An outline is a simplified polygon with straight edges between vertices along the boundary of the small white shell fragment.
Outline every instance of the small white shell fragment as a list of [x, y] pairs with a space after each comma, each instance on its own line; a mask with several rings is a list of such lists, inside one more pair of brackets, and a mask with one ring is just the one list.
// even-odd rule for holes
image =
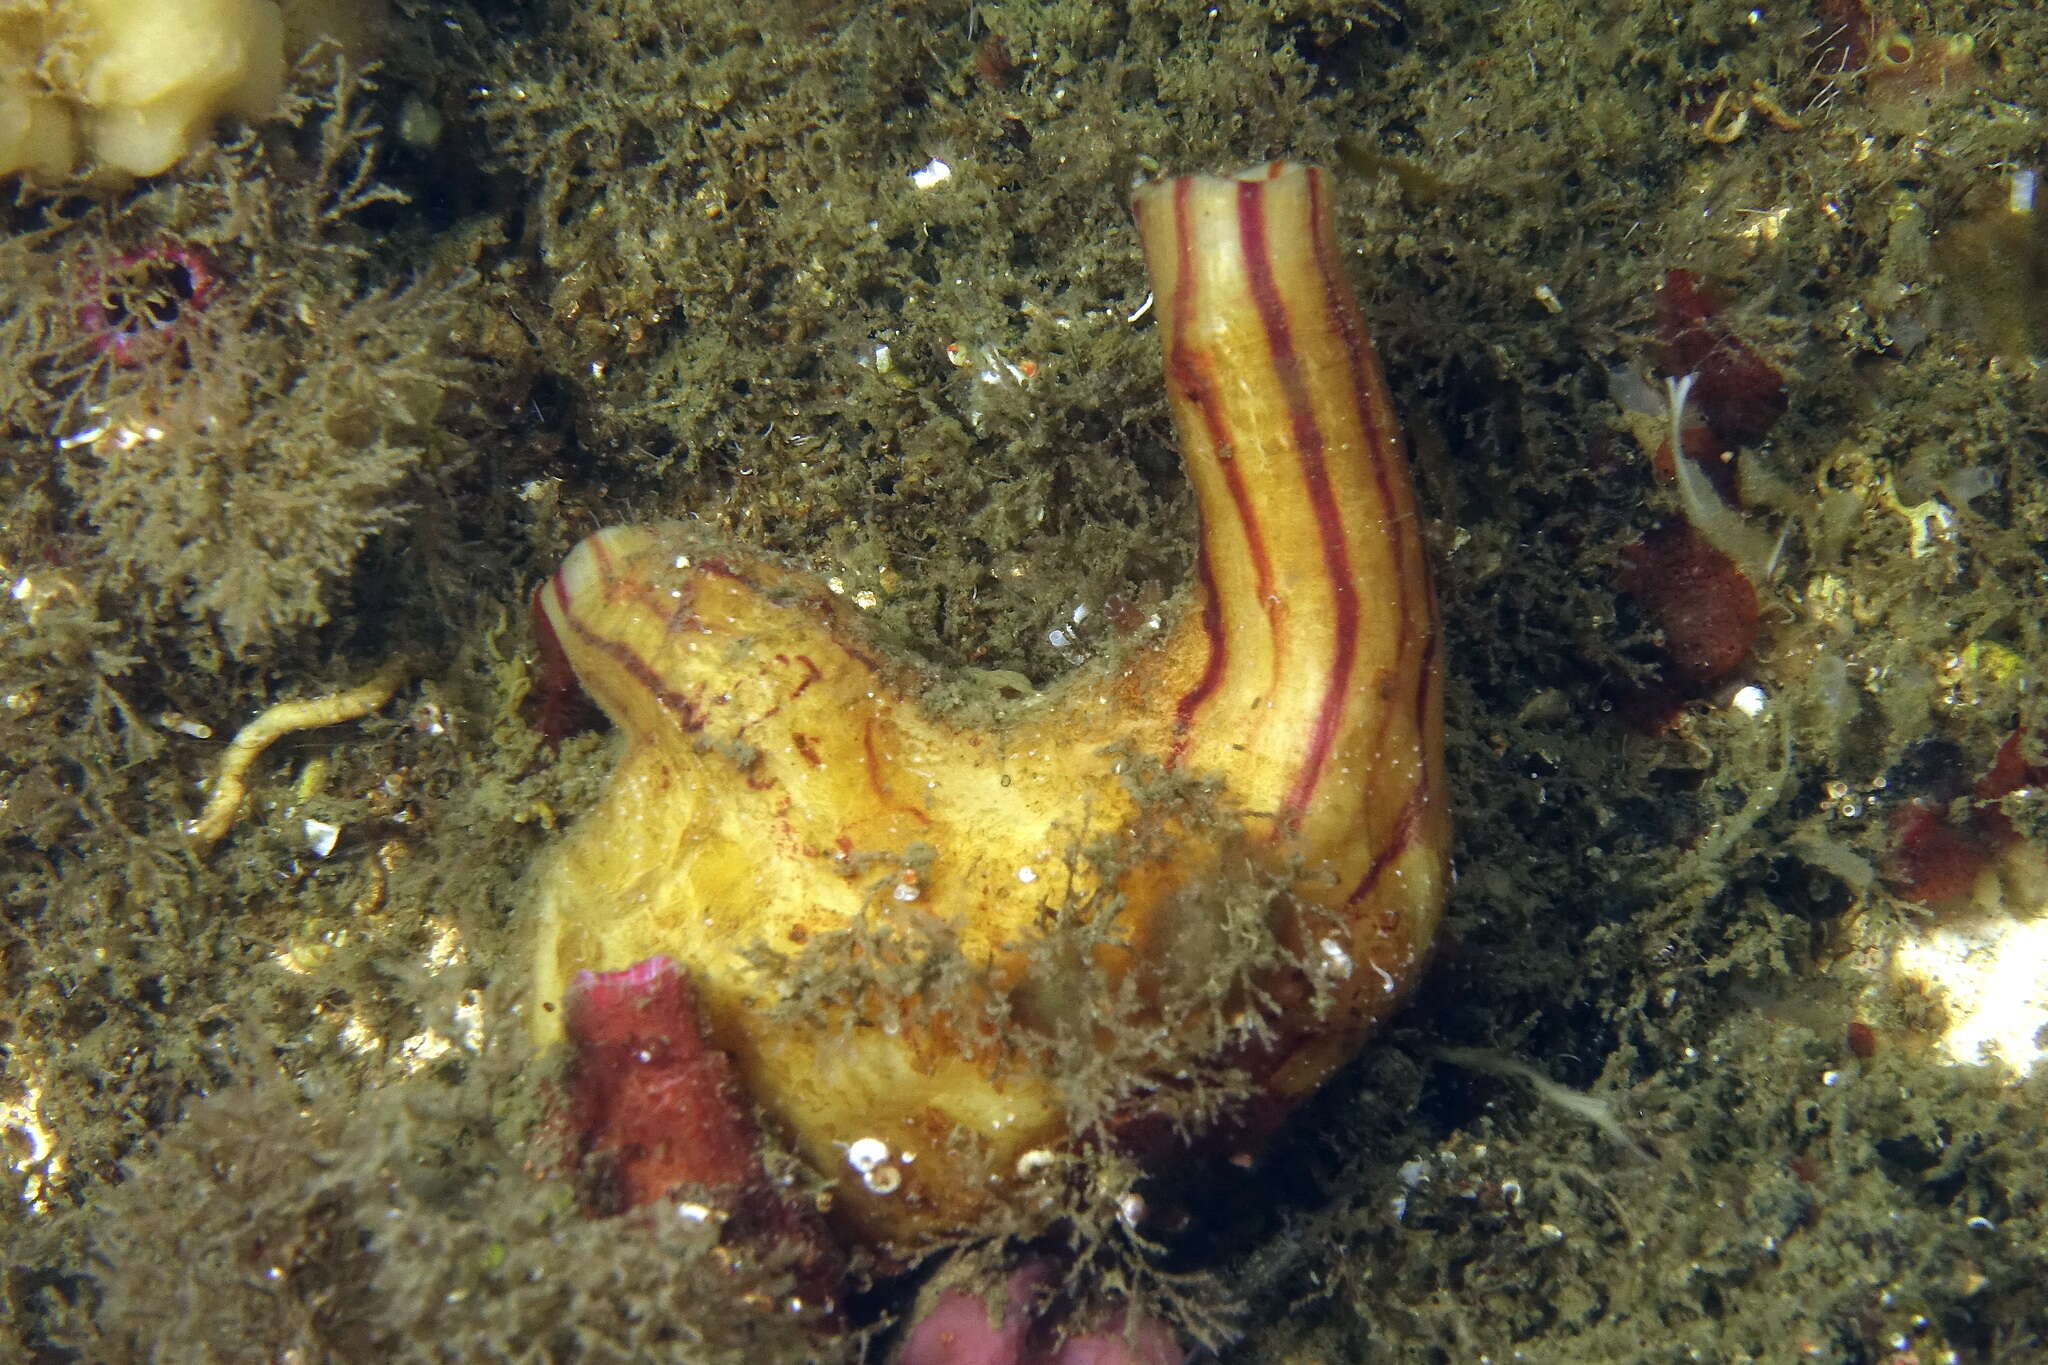
[[847, 1146], [847, 1160], [850, 1167], [865, 1176], [871, 1173], [888, 1162], [890, 1154], [887, 1144], [878, 1138], [862, 1137]]
[[329, 822], [308, 818], [303, 821], [303, 828], [309, 849], [315, 857], [324, 859], [331, 853], [336, 845], [341, 828]]
[[1056, 1160], [1054, 1153], [1046, 1148], [1033, 1148], [1021, 1153], [1015, 1164], [1015, 1173], [1019, 1179], [1032, 1179], [1051, 1169]]
[[1118, 1201], [1118, 1218], [1128, 1228], [1135, 1231], [1142, 1225], [1148, 1213], [1147, 1203], [1141, 1195], [1133, 1191], [1124, 1194]]
[[1340, 979], [1349, 979], [1354, 969], [1354, 963], [1351, 956], [1340, 941], [1333, 937], [1325, 937], [1318, 945], [1332, 974]]

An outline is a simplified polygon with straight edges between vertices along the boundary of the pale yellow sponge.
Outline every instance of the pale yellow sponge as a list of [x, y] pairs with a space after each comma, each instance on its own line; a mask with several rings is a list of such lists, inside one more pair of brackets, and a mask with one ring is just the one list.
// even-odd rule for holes
[[46, 39], [46, 25], [35, 12], [0, 11], [0, 177], [25, 170], [49, 179], [68, 175], [77, 157], [77, 135], [70, 107], [40, 78], [37, 67]]
[[285, 72], [283, 20], [272, 0], [75, 0], [80, 27], [74, 33], [84, 141], [99, 164], [138, 175], [156, 174], [176, 162], [227, 113], [255, 119], [273, 111], [282, 92]]
[[169, 168], [206, 137], [222, 117], [262, 118], [276, 110], [285, 84], [286, 25], [276, 0], [0, 0], [0, 176], [23, 170], [48, 181], [93, 174], [152, 175]]

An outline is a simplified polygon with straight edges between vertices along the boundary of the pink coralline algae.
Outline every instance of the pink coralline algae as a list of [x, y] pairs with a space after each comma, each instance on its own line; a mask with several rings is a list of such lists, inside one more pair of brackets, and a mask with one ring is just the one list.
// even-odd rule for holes
[[1002, 1312], [996, 1317], [981, 1296], [956, 1287], [941, 1293], [907, 1331], [894, 1365], [1183, 1365], [1186, 1357], [1169, 1328], [1156, 1318], [1142, 1317], [1134, 1324], [1117, 1321], [1096, 1330], [1061, 1339], [1036, 1306], [1053, 1275], [1050, 1264], [1040, 1259], [1016, 1271], [1007, 1284]]
[[196, 248], [167, 240], [141, 250], [121, 253], [105, 264], [82, 268], [77, 321], [95, 349], [118, 365], [135, 366], [172, 349], [192, 318], [203, 312], [219, 290], [220, 278], [210, 257]]

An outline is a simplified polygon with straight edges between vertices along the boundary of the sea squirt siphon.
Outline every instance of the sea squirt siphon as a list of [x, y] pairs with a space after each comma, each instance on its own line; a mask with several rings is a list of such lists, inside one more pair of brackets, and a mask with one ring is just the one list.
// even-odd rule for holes
[[998, 722], [970, 722], [921, 701], [928, 677], [869, 645], [856, 611], [809, 574], [681, 524], [618, 526], [588, 537], [535, 596], [541, 626], [621, 733], [609, 787], [536, 867], [533, 1026], [538, 1042], [556, 1042], [576, 976], [667, 956], [692, 977], [704, 1026], [773, 1132], [836, 1184], [831, 1214], [843, 1233], [899, 1255], [970, 1228], [1023, 1227], [1053, 1203], [1035, 1185], [1090, 1133], [1119, 1140], [1161, 1118], [1187, 1131], [1234, 1112], [1282, 1113], [1346, 1060], [1414, 982], [1434, 933], [1448, 877], [1441, 743], [1440, 633], [1421, 526], [1381, 371], [1338, 257], [1326, 172], [1280, 161], [1233, 178], [1198, 176], [1147, 184], [1135, 196], [1175, 424], [1200, 515], [1195, 578], [1154, 637], [1020, 702]]

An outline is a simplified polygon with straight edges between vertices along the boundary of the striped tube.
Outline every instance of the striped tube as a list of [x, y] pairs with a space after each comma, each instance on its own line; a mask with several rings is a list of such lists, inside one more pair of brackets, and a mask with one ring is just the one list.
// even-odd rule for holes
[[[1280, 826], [1268, 834], [1329, 875], [1314, 896], [1353, 920], [1352, 942], [1340, 945], [1393, 977], [1430, 942], [1443, 889], [1449, 833], [1442, 793], [1439, 633], [1435, 601], [1399, 429], [1364, 321], [1341, 269], [1326, 171], [1276, 161], [1236, 177], [1183, 177], [1141, 187], [1133, 205], [1154, 287], [1171, 408], [1201, 517], [1196, 576], [1200, 603], [1169, 647], [1202, 657], [1173, 701], [1171, 760], [1192, 770], [1228, 773], [1232, 797], [1250, 810], [1272, 812]], [[1361, 999], [1360, 1016], [1380, 1012]]]

